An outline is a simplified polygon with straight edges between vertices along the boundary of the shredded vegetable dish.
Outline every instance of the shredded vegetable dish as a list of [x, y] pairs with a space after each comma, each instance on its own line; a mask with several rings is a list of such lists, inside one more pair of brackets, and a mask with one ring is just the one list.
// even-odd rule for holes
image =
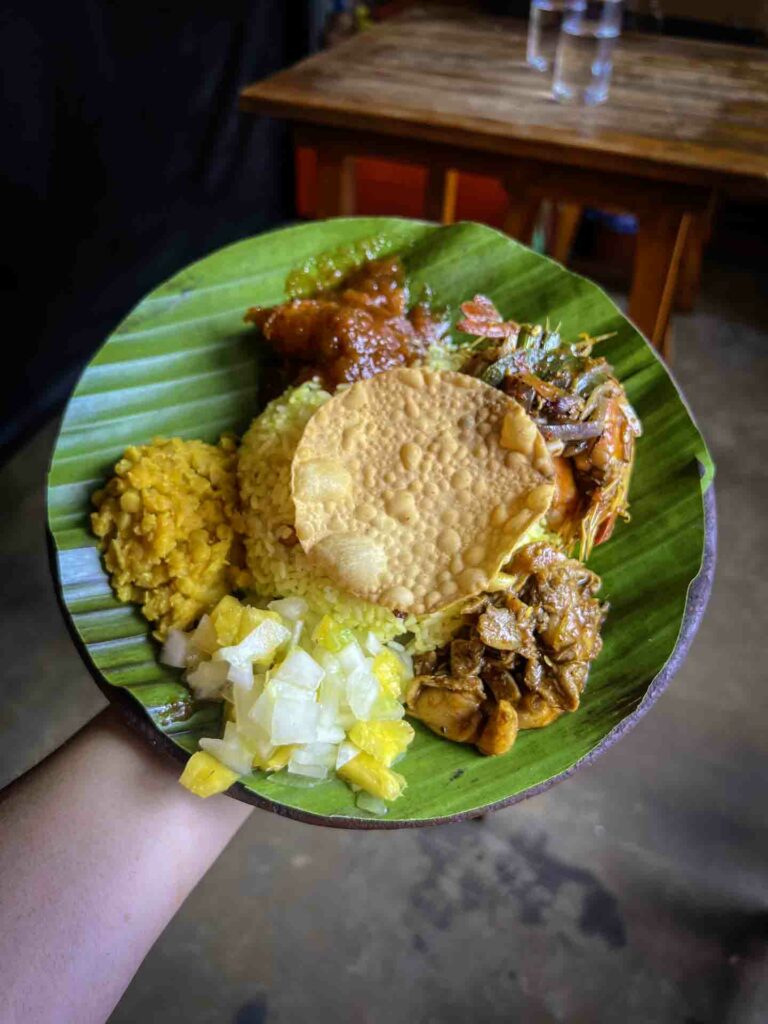
[[640, 423], [610, 365], [593, 351], [602, 339], [583, 334], [569, 341], [559, 329], [505, 320], [487, 296], [459, 296], [459, 318], [412, 295], [401, 259], [389, 257], [362, 263], [331, 289], [244, 312], [256, 346], [270, 349], [288, 386], [259, 413], [242, 439], [223, 437], [219, 444], [161, 438], [128, 449], [108, 483], [94, 494], [92, 525], [118, 598], [138, 603], [161, 644], [160, 661], [180, 672], [196, 699], [222, 703], [222, 729], [189, 758], [180, 782], [200, 797], [220, 793], [251, 772], [279, 773], [317, 785], [335, 775], [350, 787], [362, 812], [382, 816], [408, 785], [408, 748], [416, 734], [410, 719], [448, 742], [473, 744], [480, 756], [507, 755], [521, 730], [541, 728], [579, 709], [609, 607], [600, 597], [601, 579], [585, 565], [593, 546], [609, 540], [618, 517], [628, 519], [628, 492]]

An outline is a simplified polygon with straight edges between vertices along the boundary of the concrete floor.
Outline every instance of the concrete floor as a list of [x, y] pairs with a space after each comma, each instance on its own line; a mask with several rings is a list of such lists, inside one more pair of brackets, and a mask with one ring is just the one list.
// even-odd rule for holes
[[[633, 733], [592, 767], [536, 799], [478, 821], [433, 829], [374, 834], [319, 830], [257, 811], [153, 948], [111, 1019], [111, 1024], [157, 1021], [191, 1024], [291, 1024], [296, 1021], [443, 1024], [470, 1020], [570, 1024], [755, 1024], [768, 1018], [768, 831], [765, 772], [768, 689], [761, 649], [768, 596], [765, 523], [768, 471], [759, 454], [768, 432], [768, 330], [760, 327], [767, 281], [742, 270], [709, 267], [699, 311], [676, 321], [675, 369], [718, 461], [720, 560], [712, 601], [687, 663], [667, 693]], [[47, 428], [0, 473], [6, 516], [0, 544], [0, 616], [3, 656], [0, 785], [24, 770], [67, 737], [103, 704], [65, 633], [49, 583], [43, 532], [42, 480], [53, 433]]]

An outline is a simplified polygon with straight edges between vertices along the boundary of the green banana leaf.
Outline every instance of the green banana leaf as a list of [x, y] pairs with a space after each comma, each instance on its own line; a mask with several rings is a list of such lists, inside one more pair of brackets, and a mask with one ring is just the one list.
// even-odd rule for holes
[[201, 736], [219, 734], [220, 705], [193, 700], [176, 671], [160, 665], [145, 622], [135, 608], [120, 604], [113, 596], [88, 524], [91, 492], [105, 480], [125, 447], [160, 435], [215, 440], [224, 431], [242, 432], [260, 408], [261, 366], [256, 338], [241, 320], [247, 306], [282, 301], [287, 274], [302, 264], [317, 272], [317, 256], [373, 240], [377, 253], [401, 252], [412, 283], [429, 285], [437, 302], [457, 313], [459, 303], [479, 292], [488, 295], [507, 319], [561, 323], [564, 336], [616, 334], [601, 347], [623, 381], [644, 426], [631, 492], [632, 523], [618, 526], [612, 540], [595, 551], [590, 564], [604, 579], [604, 596], [611, 604], [602, 653], [594, 665], [581, 709], [545, 729], [524, 732], [508, 756], [485, 759], [472, 748], [446, 742], [418, 726], [416, 740], [398, 767], [409, 787], [382, 820], [356, 808], [352, 792], [337, 779], [310, 786], [257, 772], [230, 790], [233, 795], [307, 821], [349, 827], [398, 827], [466, 815], [531, 794], [602, 749], [643, 711], [671, 672], [667, 664], [692, 610], [685, 616], [688, 591], [701, 569], [705, 543], [705, 493], [714, 470], [703, 441], [672, 379], [646, 341], [599, 288], [488, 227], [466, 223], [446, 227], [395, 218], [348, 218], [291, 227], [234, 244], [186, 268], [145, 297], [109, 337], [86, 368], [66, 409], [48, 478], [48, 518], [60, 595], [77, 642], [97, 681], [111, 698], [121, 702], [144, 732], [183, 761]]

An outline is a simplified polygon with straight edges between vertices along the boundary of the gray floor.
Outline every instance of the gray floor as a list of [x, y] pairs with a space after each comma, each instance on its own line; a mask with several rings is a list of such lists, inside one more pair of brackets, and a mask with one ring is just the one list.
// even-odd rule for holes
[[[654, 1024], [755, 1023], [768, 1018], [768, 843], [765, 756], [768, 746], [768, 681], [762, 651], [768, 602], [765, 518], [768, 472], [761, 445], [768, 436], [768, 330], [757, 326], [765, 314], [766, 282], [745, 271], [709, 268], [699, 311], [676, 323], [675, 368], [718, 461], [721, 554], [713, 598], [691, 655], [669, 691], [632, 734], [589, 769], [532, 801], [474, 823], [400, 833], [356, 834], [315, 829], [256, 812], [153, 949], [112, 1017], [112, 1024], [157, 1021], [290, 1024], [311, 1019], [326, 1022], [434, 1022], [495, 1021]], [[0, 475], [4, 508], [9, 510], [0, 541], [2, 651], [3, 655], [0, 784], [32, 765], [100, 707], [103, 701], [83, 669], [61, 624], [49, 584], [43, 533], [42, 479], [53, 431], [47, 428]]]

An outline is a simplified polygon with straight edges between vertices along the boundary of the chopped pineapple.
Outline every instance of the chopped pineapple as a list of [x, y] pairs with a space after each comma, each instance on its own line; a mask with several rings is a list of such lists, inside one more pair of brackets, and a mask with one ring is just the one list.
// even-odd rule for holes
[[337, 774], [350, 784], [356, 785], [372, 795], [390, 801], [397, 799], [405, 789], [406, 782], [405, 778], [377, 761], [367, 753], [362, 752], [338, 768]]
[[216, 631], [211, 618], [207, 615], [203, 615], [198, 625], [192, 635], [191, 642], [198, 651], [211, 656], [219, 646]]
[[239, 778], [238, 774], [220, 763], [217, 759], [207, 752], [199, 751], [190, 757], [179, 780], [182, 785], [195, 795], [205, 798], [225, 791]]
[[[262, 621], [253, 629], [237, 645], [221, 647], [213, 656], [215, 661], [225, 661], [234, 667], [243, 667], [258, 664], [265, 667], [271, 664], [279, 648], [291, 639], [291, 632], [278, 621], [268, 618]], [[251, 686], [250, 679], [245, 685]]]
[[269, 772], [278, 771], [287, 766], [296, 745], [286, 744], [275, 748], [268, 758], [264, 759], [256, 755], [253, 761], [253, 767]]
[[242, 641], [259, 625], [266, 619], [270, 619], [280, 622], [280, 617], [277, 613], [256, 608], [243, 604], [235, 597], [228, 595], [221, 599], [211, 613], [210, 617], [215, 629], [219, 647], [225, 647], [234, 646]]
[[383, 691], [390, 696], [400, 700], [402, 693], [402, 687], [406, 677], [406, 670], [402, 661], [394, 652], [388, 649], [384, 649], [378, 653], [374, 659], [372, 669]]
[[363, 751], [388, 768], [399, 755], [403, 753], [414, 737], [415, 733], [411, 725], [404, 721], [392, 721], [356, 722], [349, 732], [349, 739]]
[[337, 653], [354, 640], [354, 636], [349, 629], [339, 626], [330, 615], [326, 614], [322, 618], [313, 632], [312, 641], [331, 653]]
[[[338, 775], [373, 801], [394, 800], [404, 791], [406, 780], [390, 768], [414, 738], [413, 728], [403, 720], [402, 691], [409, 673], [399, 655], [369, 637], [365, 655], [353, 632], [328, 613], [322, 616], [312, 632], [313, 647], [304, 640], [304, 647], [298, 647], [296, 631], [275, 611], [250, 607], [231, 595], [222, 598], [209, 615], [204, 615], [189, 642], [193, 658], [187, 657], [187, 679], [198, 696], [223, 698], [224, 736], [200, 740], [200, 751], [191, 758], [180, 781], [191, 791], [203, 797], [221, 792], [254, 769], [269, 772], [287, 771], [310, 775], [315, 768], [324, 778], [336, 763]], [[291, 642], [293, 646], [272, 675], [254, 671], [254, 665], [265, 669]], [[316, 690], [325, 673], [329, 685], [321, 691], [326, 703], [318, 707]], [[342, 740], [350, 748], [347, 762], [339, 759], [337, 747]], [[340, 699], [349, 700], [358, 720], [340, 707]], [[297, 742], [297, 722], [301, 727], [302, 742]], [[172, 661], [178, 662], [182, 656], [174, 650]], [[291, 731], [286, 731], [284, 720], [290, 720]]]

